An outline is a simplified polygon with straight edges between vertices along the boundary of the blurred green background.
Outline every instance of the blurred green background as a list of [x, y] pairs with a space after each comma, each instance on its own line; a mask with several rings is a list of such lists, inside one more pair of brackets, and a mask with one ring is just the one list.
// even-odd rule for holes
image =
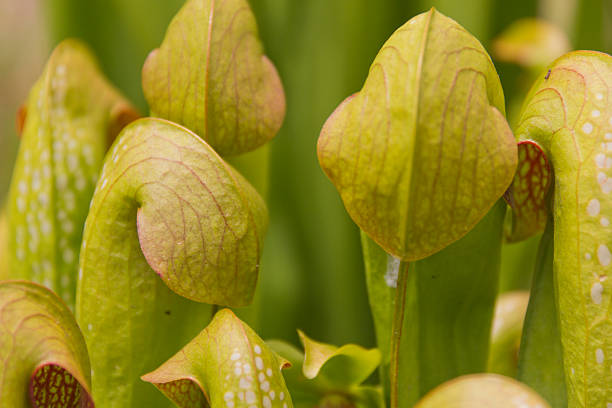
[[[271, 222], [264, 251], [257, 304], [249, 314], [251, 322], [264, 338], [277, 337], [297, 342], [296, 328], [302, 329], [313, 338], [337, 344], [355, 342], [370, 346], [375, 343], [367, 300], [358, 231], [347, 215], [338, 195], [319, 167], [316, 156], [316, 142], [323, 122], [344, 98], [360, 89], [372, 60], [386, 39], [409, 18], [432, 7], [453, 18], [478, 37], [486, 48], [491, 50], [492, 40], [516, 19], [532, 16], [541, 17], [560, 27], [567, 35], [573, 48], [612, 52], [612, 0], [474, 0], [470, 1], [450, 0], [249, 0], [258, 20], [261, 37], [268, 55], [276, 65], [283, 81], [287, 99], [287, 115], [282, 129], [270, 146], [268, 197]], [[15, 115], [53, 46], [66, 37], [80, 37], [90, 44], [99, 58], [103, 69], [111, 79], [143, 112], [147, 112], [140, 84], [140, 70], [147, 53], [160, 44], [168, 22], [182, 4], [183, 0], [0, 0], [0, 32], [3, 40], [0, 46], [0, 201], [6, 195], [18, 142], [15, 130]], [[537, 238], [526, 243], [505, 246], [501, 290], [527, 287], [529, 281]], [[494, 59], [504, 86], [508, 106], [519, 106], [533, 74], [515, 65], [499, 62]]]

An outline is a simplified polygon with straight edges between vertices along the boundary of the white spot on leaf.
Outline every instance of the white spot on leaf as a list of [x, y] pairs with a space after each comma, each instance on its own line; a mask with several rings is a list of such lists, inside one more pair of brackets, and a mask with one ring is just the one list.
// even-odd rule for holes
[[23, 197], [18, 197], [16, 202], [17, 206], [19, 212], [24, 212], [25, 210], [25, 201]]
[[92, 165], [93, 163], [93, 152], [91, 146], [87, 145], [85, 145], [82, 150], [82, 153], [88, 165]]
[[592, 285], [591, 290], [591, 297], [592, 301], [596, 304], [601, 304], [603, 291], [604, 289], [602, 284], [598, 282], [597, 282]]
[[76, 171], [78, 167], [78, 158], [74, 154], [70, 154], [67, 158], [67, 163], [68, 169], [72, 172], [76, 172]]
[[51, 231], [51, 226], [50, 222], [46, 219], [43, 219], [41, 223], [41, 233], [44, 235], [46, 235], [50, 233]]
[[242, 377], [241, 377], [239, 381], [239, 387], [243, 389], [251, 388], [250, 387], [250, 381], [246, 379], [248, 378]]
[[399, 274], [399, 269], [401, 261], [397, 258], [393, 257], [392, 255], [388, 255], [387, 260], [387, 266], [384, 278], [387, 286], [391, 288], [397, 288], [397, 282]]
[[256, 398], [255, 394], [252, 390], [248, 390], [245, 394], [246, 402], [249, 403], [254, 403], [256, 402]]
[[603, 244], [602, 244], [598, 246], [597, 252], [598, 260], [602, 266], [608, 266], [612, 260], [612, 255], [609, 250], [607, 246]]
[[82, 175], [78, 175], [76, 181], [76, 188], [80, 191], [84, 190], [86, 186], [86, 182]]
[[611, 192], [612, 190], [612, 179], [607, 177], [604, 172], [599, 172], [597, 175], [597, 180], [600, 185], [601, 188], [603, 193], [607, 194]]
[[38, 170], [34, 170], [33, 172], [32, 179], [32, 188], [33, 190], [37, 190], [41, 187], [40, 173]]
[[593, 130], [593, 126], [590, 122], [586, 122], [582, 127], [582, 131], [586, 134], [590, 134]]
[[66, 248], [63, 253], [63, 259], [65, 263], [72, 263], [74, 260], [74, 254], [71, 248]]
[[66, 188], [68, 183], [67, 176], [65, 173], [58, 173], [56, 176], [56, 187], [60, 190], [62, 190]]
[[596, 216], [599, 214], [600, 210], [600, 203], [598, 199], [594, 199], [590, 200], [587, 206], [587, 213], [591, 216]]
[[596, 349], [596, 360], [598, 364], [603, 364], [604, 360], [604, 353], [602, 349], [601, 348], [597, 348], [599, 349]]

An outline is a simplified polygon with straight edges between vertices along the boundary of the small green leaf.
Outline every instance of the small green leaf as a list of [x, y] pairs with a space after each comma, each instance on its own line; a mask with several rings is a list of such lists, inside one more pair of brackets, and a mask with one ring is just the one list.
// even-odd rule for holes
[[[367, 350], [355, 345], [347, 345], [340, 348], [321, 343], [315, 342], [301, 334], [304, 343], [309, 345], [310, 352], [305, 354], [288, 343], [277, 340], [266, 341], [268, 345], [277, 353], [291, 362], [292, 366], [283, 372], [287, 386], [291, 393], [295, 408], [327, 407], [332, 408], [384, 408], [384, 403], [381, 387], [377, 386], [361, 385], [356, 373], [361, 373], [362, 378], [367, 378], [377, 366], [373, 363], [381, 358], [379, 353], [374, 353], [377, 349]], [[303, 372], [317, 370], [316, 374], [310, 372], [308, 379]], [[339, 353], [344, 353], [343, 358], [339, 358]]]
[[541, 74], [529, 93], [523, 106], [516, 132], [520, 140], [533, 140], [543, 149], [552, 166], [554, 177], [554, 189], [552, 210], [554, 226], [554, 283], [563, 354], [563, 359], [568, 396], [568, 407], [601, 406], [612, 403], [612, 371], [609, 366], [612, 359], [612, 280], [610, 274], [612, 269], [610, 212], [612, 208], [612, 102], [612, 57], [603, 53], [588, 51], [577, 51], [565, 55], [557, 60]]
[[552, 177], [550, 166], [545, 154], [535, 142], [528, 140], [518, 142], [518, 153], [519, 161], [517, 170], [512, 184], [504, 196], [512, 211], [511, 222], [507, 224], [505, 235], [507, 242], [514, 242], [521, 241], [543, 232], [546, 225], [548, 214], [549, 199], [548, 195]]
[[281, 126], [285, 111], [285, 100], [281, 82], [273, 65], [265, 55], [258, 37], [256, 22], [246, 0], [188, 0], [171, 22], [162, 45], [148, 56], [143, 69], [143, 91], [151, 109], [152, 115], [162, 117], [184, 125], [204, 139], [221, 155], [237, 155], [257, 148], [275, 136]]
[[212, 322], [196, 337], [179, 352], [154, 371], [143, 376], [143, 380], [152, 383], [180, 408], [202, 407], [221, 408], [273, 408], [284, 408], [293, 407], [289, 393], [280, 370], [289, 366], [289, 362], [276, 354], [259, 338], [255, 332], [239, 319], [228, 309], [223, 309], [216, 314]]
[[363, 347], [353, 344], [349, 344], [339, 347], [315, 341], [306, 336], [303, 332], [299, 331], [298, 332], [305, 351], [305, 357], [303, 367], [304, 376], [310, 380], [318, 376], [324, 377], [329, 382], [339, 387], [348, 387], [360, 384], [368, 378], [380, 364], [381, 356], [380, 352], [376, 349], [364, 349]]
[[247, 306], [252, 299], [257, 279], [264, 234], [267, 226], [267, 212], [264, 201], [247, 182], [196, 135], [180, 126], [162, 119], [147, 118], [136, 121], [124, 129], [108, 155], [95, 193], [85, 228], [80, 260], [80, 277], [77, 296], [77, 315], [91, 353], [94, 398], [105, 406], [159, 407], [163, 399], [160, 395], [148, 393], [138, 376], [153, 369], [198, 333], [210, 317], [210, 308], [188, 300], [232, 306]]
[[550, 408], [549, 404], [530, 388], [510, 378], [492, 374], [477, 374], [457, 378], [447, 382], [430, 392], [414, 408], [543, 408]]
[[529, 294], [527, 291], [506, 292], [499, 296], [496, 302], [491, 333], [491, 342], [490, 346], [487, 371], [512, 377], [516, 376], [519, 349], [524, 319], [529, 299]]
[[21, 408], [39, 407], [62, 408], [94, 408], [90, 394], [90, 366], [84, 339], [71, 313], [63, 302], [53, 293], [47, 289], [34, 283], [19, 281], [0, 282], [0, 359], [2, 363], [0, 374], [0, 399], [2, 407]]
[[70, 306], [74, 308], [79, 252], [84, 222], [106, 150], [122, 127], [138, 115], [129, 104], [102, 75], [92, 54], [83, 44], [75, 40], [66, 40], [58, 45], [49, 59], [42, 75], [31, 90], [26, 107], [22, 110], [23, 132], [8, 199], [9, 241], [9, 277], [36, 281], [57, 292]]
[[571, 49], [569, 39], [563, 30], [551, 23], [541, 19], [531, 18], [523, 18], [514, 22], [508, 27], [493, 41], [492, 46], [494, 56], [501, 61], [512, 62], [528, 68], [534, 68], [539, 70]]
[[339, 191], [349, 214], [361, 229], [390, 254], [407, 261], [422, 259], [440, 250], [465, 235], [489, 210], [511, 183], [517, 160], [516, 144], [504, 116], [504, 98], [498, 76], [488, 55], [480, 43], [457, 23], [433, 10], [415, 17], [395, 32], [385, 44], [374, 61], [362, 90], [344, 101], [329, 118], [322, 129], [318, 144], [318, 153], [321, 166]]

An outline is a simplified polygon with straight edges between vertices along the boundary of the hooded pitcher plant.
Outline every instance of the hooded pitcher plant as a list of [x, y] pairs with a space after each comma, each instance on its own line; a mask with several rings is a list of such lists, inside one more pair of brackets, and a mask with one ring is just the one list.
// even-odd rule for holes
[[19, 408], [40, 408], [44, 407], [71, 408], [92, 408], [90, 366], [86, 347], [83, 337], [71, 312], [60, 298], [48, 289], [32, 282], [20, 281], [6, 281], [0, 283], [0, 318], [2, 325], [0, 332], [0, 358], [2, 365], [0, 372], [0, 405], [4, 407]]
[[106, 160], [85, 227], [80, 262], [80, 276], [77, 294], [77, 319], [84, 332], [92, 360], [94, 400], [105, 406], [140, 406], [155, 397], [139, 379], [140, 375], [154, 368], [196, 334], [209, 318], [210, 312], [200, 302], [232, 306], [246, 306], [251, 300], [256, 282], [263, 237], [267, 222], [267, 214], [263, 200], [247, 182], [196, 135], [179, 125], [160, 119], [149, 118], [136, 121], [124, 129]]
[[48, 61], [42, 75], [33, 87], [26, 103], [20, 110], [18, 127], [21, 132], [21, 143], [8, 198], [8, 233], [7, 274], [9, 278], [32, 280], [45, 285], [60, 295], [74, 309], [79, 250], [83, 228], [89, 205], [106, 150], [122, 127], [138, 115], [133, 108], [102, 75], [93, 56], [83, 44], [75, 40], [66, 40], [57, 46]]
[[249, 183], [217, 154], [244, 152], [265, 142], [278, 130], [284, 113], [284, 96], [275, 69], [262, 54], [253, 17], [245, 1], [189, 0], [172, 20], [160, 49], [150, 55], [143, 69], [143, 88], [153, 113], [181, 123], [151, 118], [135, 122], [123, 131], [109, 153], [99, 180], [85, 228], [80, 261], [80, 277], [77, 298], [77, 317], [90, 350], [94, 400], [104, 406], [164, 406], [164, 397], [151, 391], [151, 386], [140, 380], [141, 375], [156, 368], [197, 334], [210, 318], [210, 309], [199, 302], [234, 307], [246, 306], [251, 302], [256, 283], [267, 219], [265, 203]]
[[[324, 124], [318, 144], [318, 153], [321, 166], [338, 190], [349, 214], [366, 235], [364, 245], [370, 300], [373, 307], [379, 345], [383, 354], [383, 378], [389, 378], [387, 394], [392, 407], [412, 406], [427, 390], [460, 373], [485, 371], [491, 320], [495, 298], [504, 213], [503, 203], [496, 204], [512, 180], [517, 161], [516, 143], [504, 116], [503, 92], [494, 66], [481, 44], [457, 23], [433, 9], [412, 19], [393, 34], [383, 46], [373, 63], [363, 88], [343, 102]], [[442, 367], [428, 372], [425, 354], [449, 350], [449, 358], [437, 358]], [[447, 343], [451, 330], [466, 341], [468, 352]], [[472, 323], [459, 330], [462, 319], [468, 319], [467, 309], [473, 309]], [[432, 298], [446, 300], [443, 307], [431, 306]], [[480, 258], [481, 250], [491, 255], [485, 263]], [[406, 267], [409, 261], [414, 261], [409, 274]], [[476, 342], [479, 347], [469, 347], [469, 341]], [[452, 317], [444, 317], [450, 309]]]
[[282, 85], [274, 65], [263, 53], [262, 45], [258, 37], [256, 21], [246, 0], [189, 0], [172, 20], [160, 47], [150, 53], [144, 65], [142, 75], [143, 91], [150, 106], [152, 115], [168, 119], [186, 126], [201, 137], [222, 156], [232, 156], [248, 152], [264, 144], [276, 135], [284, 118], [285, 100]]
[[[537, 144], [549, 162], [554, 175], [550, 194], [545, 209], [549, 210], [549, 249], [541, 252], [541, 285], [534, 286], [528, 313], [538, 320], [558, 321], [561, 343], [554, 349], [561, 358], [550, 359], [548, 365], [535, 364], [530, 360], [549, 352], [548, 342], [538, 335], [538, 324], [526, 324], [523, 342], [530, 340], [531, 352], [522, 356], [519, 371], [537, 390], [563, 396], [555, 406], [582, 407], [604, 407], [612, 404], [612, 337], [611, 302], [612, 284], [610, 279], [612, 235], [610, 231], [610, 212], [612, 204], [612, 178], [610, 172], [612, 165], [612, 114], [610, 89], [612, 85], [612, 57], [606, 54], [589, 51], [577, 51], [565, 55], [557, 60], [541, 75], [533, 86], [524, 103], [516, 133], [520, 140]], [[564, 376], [538, 376], [538, 370], [562, 372]]]
[[250, 328], [228, 309], [223, 309], [217, 313], [209, 325], [179, 352], [154, 371], [143, 376], [142, 379], [153, 384], [179, 408], [204, 407], [222, 408], [237, 407], [285, 408], [293, 408], [292, 401], [280, 370], [290, 366], [289, 362], [278, 355]]

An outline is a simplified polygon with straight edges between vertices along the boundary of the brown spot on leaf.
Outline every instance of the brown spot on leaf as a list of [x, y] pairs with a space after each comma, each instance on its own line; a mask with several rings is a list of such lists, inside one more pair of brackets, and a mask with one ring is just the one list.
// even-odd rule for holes
[[23, 103], [19, 108], [16, 115], [16, 128], [18, 136], [21, 137], [24, 128], [27, 115], [27, 106]]
[[133, 121], [141, 117], [140, 113], [130, 105], [124, 102], [118, 102], [112, 109], [110, 113], [110, 119], [108, 127], [108, 146], [112, 145], [116, 137], [124, 127]]

